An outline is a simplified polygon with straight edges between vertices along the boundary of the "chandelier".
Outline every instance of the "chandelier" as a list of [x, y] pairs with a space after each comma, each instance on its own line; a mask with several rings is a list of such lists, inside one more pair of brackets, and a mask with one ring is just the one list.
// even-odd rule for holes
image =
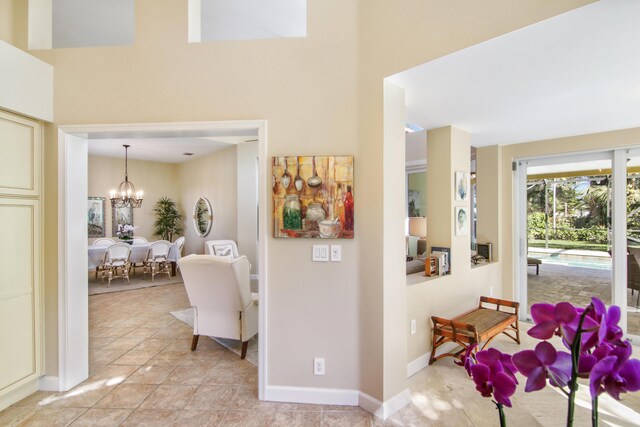
[[125, 180], [121, 182], [117, 190], [111, 190], [110, 195], [111, 205], [116, 208], [130, 207], [135, 208], [141, 208], [143, 192], [141, 191], [136, 192], [134, 184], [128, 180], [128, 156], [127, 156], [129, 145], [122, 145], [125, 149]]

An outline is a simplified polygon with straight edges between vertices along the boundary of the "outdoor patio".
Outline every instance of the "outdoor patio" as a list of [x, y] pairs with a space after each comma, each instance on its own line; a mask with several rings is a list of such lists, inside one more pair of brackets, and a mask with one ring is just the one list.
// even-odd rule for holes
[[[598, 297], [607, 305], [611, 305], [611, 270], [606, 269], [586, 268], [548, 263], [542, 263], [539, 270], [539, 275], [535, 275], [535, 269], [528, 268], [528, 301], [529, 307], [535, 303], [568, 301], [578, 306], [585, 306], [590, 303], [592, 295]], [[631, 306], [628, 313], [628, 334], [640, 335], [640, 310], [634, 308], [639, 294], [632, 295], [628, 289], [628, 301]]]

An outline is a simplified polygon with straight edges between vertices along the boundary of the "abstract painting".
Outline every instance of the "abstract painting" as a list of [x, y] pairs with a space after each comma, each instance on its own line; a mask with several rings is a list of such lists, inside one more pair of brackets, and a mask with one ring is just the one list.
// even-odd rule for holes
[[354, 238], [354, 200], [355, 190], [353, 180], [354, 157], [349, 155], [343, 156], [284, 156], [272, 158], [273, 228], [274, 238], [303, 238], [350, 239]]

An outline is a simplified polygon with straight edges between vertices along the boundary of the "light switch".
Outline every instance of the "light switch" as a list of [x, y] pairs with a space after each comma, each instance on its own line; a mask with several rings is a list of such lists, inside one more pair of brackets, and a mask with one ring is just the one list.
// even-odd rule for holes
[[328, 262], [329, 260], [329, 245], [313, 245], [312, 250], [312, 260], [318, 262]]
[[332, 262], [341, 261], [341, 245], [331, 245], [330, 248], [330, 258]]

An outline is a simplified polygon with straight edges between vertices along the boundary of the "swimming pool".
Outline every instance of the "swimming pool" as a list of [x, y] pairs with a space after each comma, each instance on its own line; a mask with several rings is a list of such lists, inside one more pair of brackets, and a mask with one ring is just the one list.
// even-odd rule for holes
[[549, 253], [531, 252], [528, 256], [542, 260], [543, 264], [551, 264], [582, 268], [587, 268], [605, 270], [611, 270], [612, 266], [612, 259], [608, 257], [582, 256], [570, 255], [562, 253]]

